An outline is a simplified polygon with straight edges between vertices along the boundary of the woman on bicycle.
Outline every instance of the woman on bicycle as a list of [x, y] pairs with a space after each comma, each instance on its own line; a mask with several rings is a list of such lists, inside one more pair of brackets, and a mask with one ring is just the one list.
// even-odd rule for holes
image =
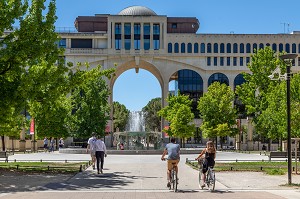
[[206, 144], [206, 147], [195, 160], [199, 160], [204, 154], [205, 156], [204, 155], [203, 167], [203, 171], [202, 169], [203, 175], [202, 173], [203, 184], [200, 186], [204, 187], [205, 186], [204, 181], [205, 183], [205, 174], [207, 171], [209, 166], [210, 167], [214, 167], [216, 154], [216, 150], [213, 142], [212, 141], [208, 141]]

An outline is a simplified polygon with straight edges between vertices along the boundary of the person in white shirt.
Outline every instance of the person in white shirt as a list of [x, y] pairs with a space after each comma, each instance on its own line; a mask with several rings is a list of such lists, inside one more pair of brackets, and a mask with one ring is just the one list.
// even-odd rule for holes
[[95, 148], [94, 146], [97, 139], [96, 140], [96, 135], [93, 131], [92, 136], [92, 137], [88, 139], [88, 143], [86, 152], [88, 153], [89, 152], [91, 156], [92, 165], [93, 167], [93, 171], [95, 168], [95, 162], [96, 158], [95, 153]]
[[[103, 173], [104, 157], [107, 157], [107, 152], [106, 147], [104, 142], [102, 141], [100, 136], [97, 136], [97, 139], [94, 146], [95, 146], [96, 157], [97, 163], [97, 171], [99, 175], [100, 172]], [[101, 165], [98, 164], [101, 163]]]

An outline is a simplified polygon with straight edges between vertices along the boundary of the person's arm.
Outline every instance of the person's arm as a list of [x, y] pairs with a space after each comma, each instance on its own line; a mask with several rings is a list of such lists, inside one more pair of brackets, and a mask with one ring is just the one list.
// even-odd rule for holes
[[197, 160], [205, 153], [206, 149], [206, 148], [203, 150], [202, 151], [200, 154], [195, 160]]
[[162, 160], [166, 159], [164, 158], [167, 153], [167, 149], [165, 148], [161, 158], [161, 160]]

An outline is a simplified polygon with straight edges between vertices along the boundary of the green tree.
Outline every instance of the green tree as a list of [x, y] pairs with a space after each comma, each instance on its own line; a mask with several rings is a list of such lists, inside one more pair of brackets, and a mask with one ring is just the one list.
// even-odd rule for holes
[[125, 105], [121, 104], [118, 102], [113, 102], [113, 115], [114, 131], [116, 131], [116, 128], [119, 128], [119, 131], [125, 131], [126, 125], [128, 121], [130, 111], [127, 109]]
[[[0, 29], [0, 33], [4, 36], [0, 43], [0, 94], [3, 94], [0, 101], [0, 110], [2, 113], [0, 117], [0, 128], [15, 127], [19, 124], [23, 123], [23, 125], [18, 125], [19, 129], [11, 131], [7, 130], [1, 130], [2, 134], [2, 141], [5, 135], [11, 135], [11, 133], [17, 134], [20, 130], [20, 127], [25, 125], [27, 123], [19, 116], [22, 110], [26, 109], [27, 94], [25, 91], [27, 85], [23, 83], [25, 75], [27, 69], [43, 60], [54, 63], [57, 59], [60, 52], [55, 43], [58, 39], [57, 35], [54, 31], [55, 28], [54, 23], [56, 19], [55, 12], [56, 8], [54, 0], [50, 1], [47, 11], [45, 11], [45, 0], [32, 0], [29, 8], [28, 1], [22, 1], [14, 0], [4, 1], [0, 0], [0, 5], [1, 20]], [[12, 24], [20, 18], [20, 27], [17, 29], [9, 33], [4, 32], [4, 30], [12, 30]]]
[[191, 108], [192, 100], [190, 100], [188, 95], [183, 95], [178, 92], [178, 95], [174, 96], [173, 95], [169, 95], [167, 99], [168, 105], [160, 110], [159, 112], [158, 110], [158, 115], [164, 118], [170, 123], [170, 127], [168, 130], [164, 129], [162, 130], [166, 132], [170, 135], [170, 136], [182, 138], [188, 138], [192, 136], [195, 131], [195, 125], [192, 123], [194, 118], [194, 114], [192, 113]]
[[[90, 136], [94, 132], [99, 135], [104, 136], [105, 132], [105, 128], [109, 117], [110, 107], [108, 103], [108, 99], [110, 92], [106, 83], [102, 76], [110, 77], [114, 71], [114, 69], [109, 69], [101, 70], [101, 66], [99, 66], [90, 70], [82, 71], [84, 70], [79, 70], [74, 74], [72, 75], [72, 79], [76, 82], [82, 82], [73, 89], [72, 96], [74, 100], [75, 108], [73, 112], [74, 123], [73, 124], [73, 129], [74, 137], [81, 138], [86, 138]], [[87, 64], [87, 70], [89, 67]]]
[[154, 131], [157, 127], [158, 131], [161, 131], [161, 119], [157, 112], [160, 110], [161, 110], [161, 98], [155, 98], [148, 102], [148, 104], [144, 107], [142, 109], [143, 113], [144, 111], [145, 126], [145, 130], [148, 131]]
[[236, 125], [236, 111], [233, 106], [234, 94], [230, 87], [225, 84], [220, 84], [219, 82], [215, 82], [208, 87], [208, 91], [199, 99], [198, 105], [198, 109], [203, 120], [203, 122], [200, 128], [201, 128], [204, 137], [214, 138], [218, 137], [231, 136], [235, 135], [237, 132], [235, 127], [234, 129], [234, 125]]

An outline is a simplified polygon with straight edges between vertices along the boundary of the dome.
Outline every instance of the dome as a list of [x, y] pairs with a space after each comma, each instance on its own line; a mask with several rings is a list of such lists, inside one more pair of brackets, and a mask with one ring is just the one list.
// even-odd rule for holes
[[140, 6], [130, 6], [132, 7], [128, 7], [119, 12], [118, 15], [137, 16], [156, 16], [157, 14], [152, 10], [146, 7]]

